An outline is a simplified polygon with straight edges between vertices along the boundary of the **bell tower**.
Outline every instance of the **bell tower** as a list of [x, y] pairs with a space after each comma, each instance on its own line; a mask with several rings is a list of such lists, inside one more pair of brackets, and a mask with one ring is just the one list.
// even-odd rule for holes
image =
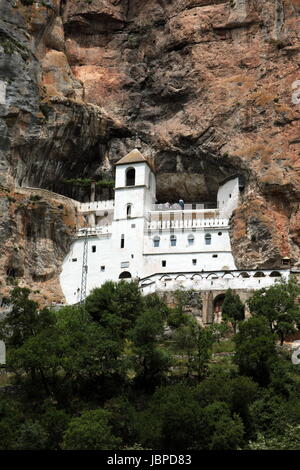
[[114, 220], [119, 220], [131, 218], [137, 218], [144, 217], [147, 212], [151, 210], [152, 206], [155, 202], [156, 195], [155, 178], [153, 171], [145, 157], [136, 149], [135, 149], [116, 163], [115, 190], [115, 205]]

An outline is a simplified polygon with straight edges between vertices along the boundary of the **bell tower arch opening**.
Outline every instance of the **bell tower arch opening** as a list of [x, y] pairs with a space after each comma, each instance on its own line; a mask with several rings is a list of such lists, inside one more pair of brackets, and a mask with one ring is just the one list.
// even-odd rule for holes
[[136, 172], [134, 168], [128, 168], [126, 171], [126, 186], [135, 186], [135, 182]]

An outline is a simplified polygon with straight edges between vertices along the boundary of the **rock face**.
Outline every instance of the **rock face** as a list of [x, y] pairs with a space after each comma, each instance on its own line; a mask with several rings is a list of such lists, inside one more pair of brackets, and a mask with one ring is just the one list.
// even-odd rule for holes
[[[38, 239], [49, 240], [46, 251], [38, 243], [34, 248], [26, 242], [27, 256], [19, 257], [8, 247], [14, 244], [14, 221], [19, 208], [25, 203], [14, 196], [17, 186], [41, 187], [67, 195], [65, 180], [73, 178], [94, 178], [104, 172], [112, 173], [113, 163], [135, 147], [155, 160], [159, 200], [183, 197], [186, 202], [215, 200], [218, 184], [223, 178], [235, 173], [243, 174], [246, 184], [239, 206], [233, 216], [231, 236], [237, 267], [280, 267], [282, 257], [289, 257], [294, 265], [299, 265], [300, 231], [299, 187], [300, 173], [300, 0], [143, 0], [45, 0], [41, 2], [30, 0], [0, 0], [0, 184], [4, 191], [1, 204], [1, 227], [12, 230], [1, 247], [4, 266], [13, 264], [17, 278], [47, 291], [48, 285], [57, 283], [61, 259], [68, 249], [70, 241], [53, 238], [46, 225], [43, 232], [36, 231]], [[28, 208], [26, 216], [33, 226], [50, 224], [53, 217], [63, 227], [64, 221], [59, 211], [54, 214], [51, 199], [44, 199], [39, 214], [46, 213], [38, 222], [36, 211]], [[37, 256], [40, 272], [51, 266], [50, 272], [40, 279], [33, 272], [29, 260], [32, 249]], [[17, 199], [9, 213], [7, 196]], [[52, 268], [51, 257], [56, 257], [57, 250], [61, 250]]]

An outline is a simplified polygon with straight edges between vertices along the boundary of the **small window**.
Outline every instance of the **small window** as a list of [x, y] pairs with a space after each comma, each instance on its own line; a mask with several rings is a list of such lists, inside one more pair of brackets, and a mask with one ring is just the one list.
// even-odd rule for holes
[[193, 265], [196, 265], [197, 263], [197, 259], [193, 259], [192, 262]]
[[123, 233], [121, 236], [121, 243], [120, 247], [123, 248], [125, 247], [125, 237]]
[[218, 256], [218, 254], [213, 254], [212, 256], [213, 258], [217, 258]]
[[229, 194], [229, 198], [233, 197], [231, 196], [233, 195]]
[[205, 244], [207, 245], [211, 245], [211, 234], [207, 233], [206, 235], [205, 233]]
[[194, 244], [194, 235], [190, 234], [189, 236], [188, 234], [188, 245], [191, 246]]
[[129, 266], [129, 262], [121, 262], [121, 269], [128, 268]]
[[131, 258], [133, 259], [134, 258], [134, 254], [131, 254]]
[[218, 232], [218, 236], [222, 236], [222, 232]]
[[105, 266], [101, 266], [101, 269], [100, 267], [101, 272], [104, 272], [105, 270]]
[[166, 267], [166, 260], [162, 260], [162, 267]]
[[131, 224], [131, 228], [135, 228], [136, 226], [136, 224]]
[[130, 218], [131, 216], [132, 210], [132, 206], [133, 205], [129, 204], [126, 206], [126, 210], [127, 218]]
[[176, 240], [177, 242], [176, 237], [175, 235], [171, 235], [170, 240], [171, 246], [176, 246]]
[[92, 247], [92, 252], [95, 253], [96, 251], [96, 247], [94, 244]]
[[77, 262], [77, 258], [72, 258], [72, 262]]
[[155, 236], [153, 239], [153, 246], [155, 247], [159, 247], [160, 243], [160, 238], [159, 236]]

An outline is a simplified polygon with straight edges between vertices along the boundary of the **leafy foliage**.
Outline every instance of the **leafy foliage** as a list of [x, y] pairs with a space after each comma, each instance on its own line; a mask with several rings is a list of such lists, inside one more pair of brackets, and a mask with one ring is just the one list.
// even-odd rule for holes
[[269, 329], [267, 324], [264, 318], [251, 318], [241, 324], [239, 333], [235, 336], [236, 350], [235, 361], [239, 367], [240, 374], [251, 377], [262, 385], [266, 385], [270, 382], [271, 367], [272, 363], [276, 362], [275, 338]]
[[271, 331], [276, 333], [279, 337], [282, 345], [286, 336], [295, 332], [298, 325], [300, 325], [300, 307], [297, 298], [300, 294], [300, 286], [291, 279], [288, 283], [283, 282], [268, 288], [261, 289], [255, 292], [248, 301], [248, 303], [251, 313], [256, 316], [263, 317], [267, 320]]
[[[141, 296], [137, 284], [123, 282], [117, 283], [109, 282], [94, 290], [87, 299], [85, 310], [78, 306], [63, 307], [58, 312], [47, 309], [39, 310], [37, 303], [31, 300], [29, 290], [17, 287], [10, 293], [8, 314], [0, 322], [0, 338], [5, 340], [7, 348], [7, 379], [13, 384], [6, 389], [7, 380], [0, 387], [0, 448], [5, 450], [112, 449], [132, 450], [150, 449], [209, 450], [258, 449], [299, 449], [298, 428], [300, 420], [300, 369], [291, 363], [290, 355], [276, 352], [275, 342], [278, 324], [276, 313], [271, 313], [274, 297], [267, 310], [261, 300], [265, 295], [255, 297], [256, 314], [249, 320], [239, 320], [239, 332], [232, 338], [232, 330], [224, 323], [203, 328], [191, 316], [184, 314], [184, 295], [180, 293], [177, 325], [166, 329], [174, 310], [170, 309], [158, 295]], [[281, 291], [283, 296], [290, 295], [290, 300], [282, 299], [280, 305], [285, 305], [281, 312], [297, 312], [296, 285], [293, 291]], [[228, 353], [212, 355], [214, 350], [227, 351], [235, 346], [235, 357]], [[297, 316], [293, 316], [292, 322], [297, 323]]]
[[187, 378], [196, 373], [198, 380], [199, 380], [207, 375], [208, 369], [208, 363], [211, 356], [211, 348], [213, 341], [212, 332], [208, 329], [201, 327], [194, 319], [190, 319], [187, 325], [180, 326], [175, 335], [174, 340], [176, 347], [186, 354], [187, 358]]
[[118, 448], [122, 440], [112, 434], [112, 429], [109, 423], [110, 412], [102, 409], [97, 409], [95, 410], [83, 412], [81, 416], [72, 419], [69, 424], [64, 434], [63, 449], [68, 450], [110, 450]]
[[224, 302], [222, 306], [222, 319], [225, 321], [229, 321], [232, 325], [235, 333], [236, 332], [237, 324], [245, 318], [244, 306], [240, 299], [239, 295], [233, 293], [231, 289], [228, 289], [226, 292]]

